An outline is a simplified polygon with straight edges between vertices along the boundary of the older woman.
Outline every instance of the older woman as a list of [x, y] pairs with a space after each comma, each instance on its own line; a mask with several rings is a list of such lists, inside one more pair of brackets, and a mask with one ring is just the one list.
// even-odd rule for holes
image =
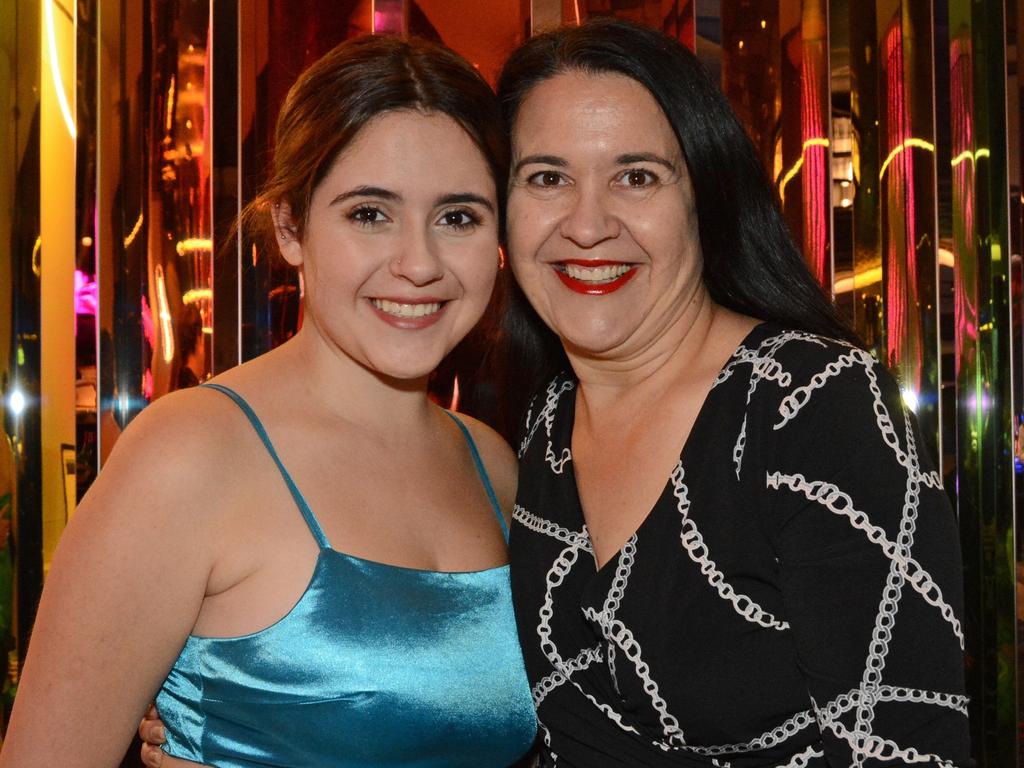
[[[960, 565], [954, 516], [893, 379], [852, 338], [807, 271], [784, 226], [748, 140], [720, 94], [688, 50], [656, 32], [620, 22], [600, 21], [532, 39], [511, 56], [500, 79], [499, 96], [512, 129], [513, 159], [508, 209], [510, 260], [522, 292], [563, 348], [567, 366], [545, 383], [529, 407], [520, 448], [520, 482], [510, 549], [517, 619], [544, 740], [545, 766], [793, 766], [964, 765], [970, 763], [962, 664]], [[542, 328], [533, 346], [553, 348]]]

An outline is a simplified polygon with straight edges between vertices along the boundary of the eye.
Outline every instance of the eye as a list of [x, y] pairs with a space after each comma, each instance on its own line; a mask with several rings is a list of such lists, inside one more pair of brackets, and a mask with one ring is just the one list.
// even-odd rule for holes
[[374, 206], [364, 205], [355, 209], [349, 213], [349, 218], [353, 221], [360, 225], [369, 227], [386, 222], [388, 219], [381, 209]]
[[534, 173], [527, 178], [527, 183], [534, 186], [545, 187], [552, 187], [563, 186], [568, 183], [567, 179], [560, 173], [556, 171], [547, 170]]
[[459, 231], [471, 228], [481, 223], [481, 217], [470, 209], [460, 208], [444, 211], [438, 221], [438, 225]]
[[659, 182], [659, 177], [651, 171], [644, 169], [630, 169], [623, 172], [618, 178], [619, 183], [627, 187], [641, 189], [651, 186]]

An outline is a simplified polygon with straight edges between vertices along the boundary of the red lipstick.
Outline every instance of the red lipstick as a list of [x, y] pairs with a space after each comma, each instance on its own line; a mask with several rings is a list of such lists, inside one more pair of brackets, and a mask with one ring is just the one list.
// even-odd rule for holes
[[[625, 264], [621, 262], [605, 260], [567, 260], [554, 265], [555, 272], [564, 285], [574, 292], [586, 295], [597, 296], [605, 295], [615, 292], [626, 284], [637, 272], [636, 265]], [[607, 266], [628, 266], [629, 270], [617, 278], [605, 283], [596, 283], [579, 280], [567, 274], [563, 269], [566, 264], [576, 265], [591, 268]]]

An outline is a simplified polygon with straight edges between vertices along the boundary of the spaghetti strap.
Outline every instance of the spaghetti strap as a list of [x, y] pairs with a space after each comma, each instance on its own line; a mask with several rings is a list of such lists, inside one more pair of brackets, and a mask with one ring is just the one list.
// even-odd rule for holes
[[451, 411], [446, 411], [447, 415], [453, 420], [463, 434], [471, 453], [473, 460], [494, 512], [499, 522], [506, 544], [509, 540], [509, 530], [492, 485], [474, 440], [465, 424]]
[[277, 467], [297, 506], [319, 546], [323, 549], [332, 548], [315, 516], [277, 454], [263, 425], [249, 404], [235, 391], [223, 385], [214, 383], [207, 383], [200, 386], [219, 391], [231, 398], [247, 417]]

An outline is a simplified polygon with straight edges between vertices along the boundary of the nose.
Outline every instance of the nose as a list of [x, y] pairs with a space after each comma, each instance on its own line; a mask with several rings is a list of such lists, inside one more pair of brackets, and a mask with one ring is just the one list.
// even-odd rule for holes
[[578, 185], [566, 214], [561, 223], [560, 230], [561, 235], [583, 249], [593, 247], [606, 240], [619, 236], [621, 223], [610, 209], [607, 191], [596, 185]]
[[438, 242], [420, 227], [411, 226], [404, 229], [398, 242], [394, 244], [396, 250], [390, 262], [391, 273], [397, 277], [402, 278], [416, 286], [424, 286], [441, 279], [444, 271]]

